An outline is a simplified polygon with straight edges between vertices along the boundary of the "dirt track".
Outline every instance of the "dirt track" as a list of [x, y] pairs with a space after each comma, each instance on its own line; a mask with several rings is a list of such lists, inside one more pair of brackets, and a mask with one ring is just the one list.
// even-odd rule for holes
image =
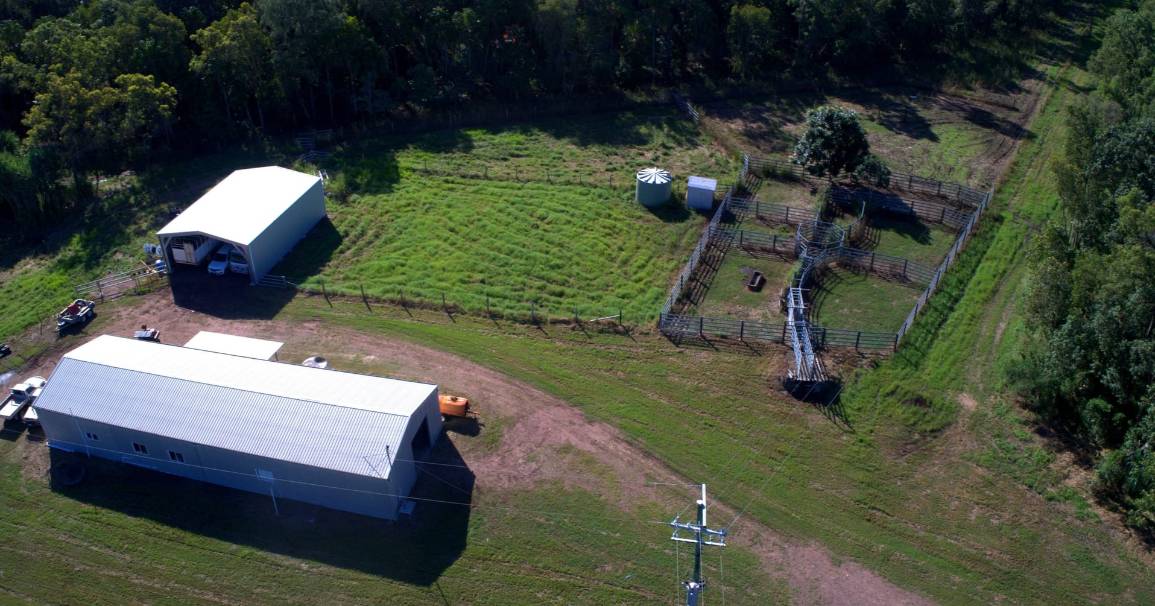
[[[286, 350], [328, 354], [339, 368], [343, 361], [384, 368], [397, 377], [438, 383], [449, 389], [462, 390], [480, 404], [486, 418], [500, 419], [503, 426], [498, 447], [479, 451], [468, 444], [470, 438], [451, 434], [476, 478], [476, 488], [481, 491], [530, 486], [545, 479], [586, 489], [625, 509], [653, 501], [680, 508], [685, 502], [671, 503], [669, 493], [647, 483], [686, 483], [662, 463], [636, 446], [612, 426], [587, 419], [578, 408], [522, 382], [452, 354], [407, 342], [313, 322], [297, 322], [223, 319], [175, 306], [167, 290], [140, 298], [139, 305], [106, 311], [99, 328], [103, 334], [129, 335], [143, 320], [161, 330], [163, 342], [180, 345], [202, 329], [283, 341]], [[926, 604], [928, 600], [898, 588], [855, 562], [835, 563], [830, 553], [817, 544], [801, 544], [786, 540], [748, 517], [733, 529], [733, 542], [757, 552], [769, 574], [785, 579], [793, 590], [795, 602], [807, 604]], [[58, 355], [87, 337], [65, 341], [60, 351], [48, 353], [31, 371], [46, 376], [53, 370]], [[574, 456], [559, 456], [559, 452], [576, 452], [613, 474], [595, 473], [573, 467]], [[30, 451], [26, 465], [43, 469], [43, 448]], [[735, 512], [718, 503], [714, 508], [723, 519], [732, 518]]]

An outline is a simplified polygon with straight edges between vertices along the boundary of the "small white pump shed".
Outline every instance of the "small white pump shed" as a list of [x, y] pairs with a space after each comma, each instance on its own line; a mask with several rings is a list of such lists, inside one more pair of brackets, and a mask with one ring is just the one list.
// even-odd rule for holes
[[687, 205], [690, 209], [708, 211], [713, 209], [714, 202], [717, 185], [716, 179], [697, 176], [691, 176], [688, 178], [687, 191]]

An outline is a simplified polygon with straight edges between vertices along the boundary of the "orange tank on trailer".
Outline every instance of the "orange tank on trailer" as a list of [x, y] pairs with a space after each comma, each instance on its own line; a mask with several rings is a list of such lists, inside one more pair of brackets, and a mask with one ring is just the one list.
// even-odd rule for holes
[[445, 417], [467, 417], [470, 413], [470, 402], [468, 398], [449, 395], [440, 395], [439, 400], [440, 412]]

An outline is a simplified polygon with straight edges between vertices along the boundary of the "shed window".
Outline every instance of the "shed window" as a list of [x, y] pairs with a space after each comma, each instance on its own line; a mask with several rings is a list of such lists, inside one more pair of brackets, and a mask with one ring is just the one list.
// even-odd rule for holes
[[85, 432], [85, 435], [88, 440], [93, 441], [99, 441], [99, 438], [97, 434], [90, 432]]
[[184, 458], [182, 453], [170, 450], [168, 453], [171, 460], [182, 463], [184, 463]]
[[143, 444], [134, 442], [133, 447], [134, 452], [141, 454], [147, 455], [148, 453], [147, 447]]

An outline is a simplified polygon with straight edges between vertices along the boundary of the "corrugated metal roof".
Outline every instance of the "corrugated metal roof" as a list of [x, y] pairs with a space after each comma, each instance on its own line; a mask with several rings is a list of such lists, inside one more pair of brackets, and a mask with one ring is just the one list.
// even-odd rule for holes
[[320, 181], [320, 177], [276, 166], [270, 166], [234, 171], [158, 232], [160, 236], [200, 233], [246, 247], [306, 192]]
[[39, 408], [135, 430], [240, 452], [373, 477], [389, 476], [385, 452], [396, 453], [410, 417], [437, 386], [291, 365], [107, 336], [101, 336], [65, 355], [36, 404]]
[[263, 360], [270, 360], [284, 344], [280, 342], [244, 337], [208, 331], [200, 331], [184, 345], [184, 347], [206, 351], [222, 353]]

